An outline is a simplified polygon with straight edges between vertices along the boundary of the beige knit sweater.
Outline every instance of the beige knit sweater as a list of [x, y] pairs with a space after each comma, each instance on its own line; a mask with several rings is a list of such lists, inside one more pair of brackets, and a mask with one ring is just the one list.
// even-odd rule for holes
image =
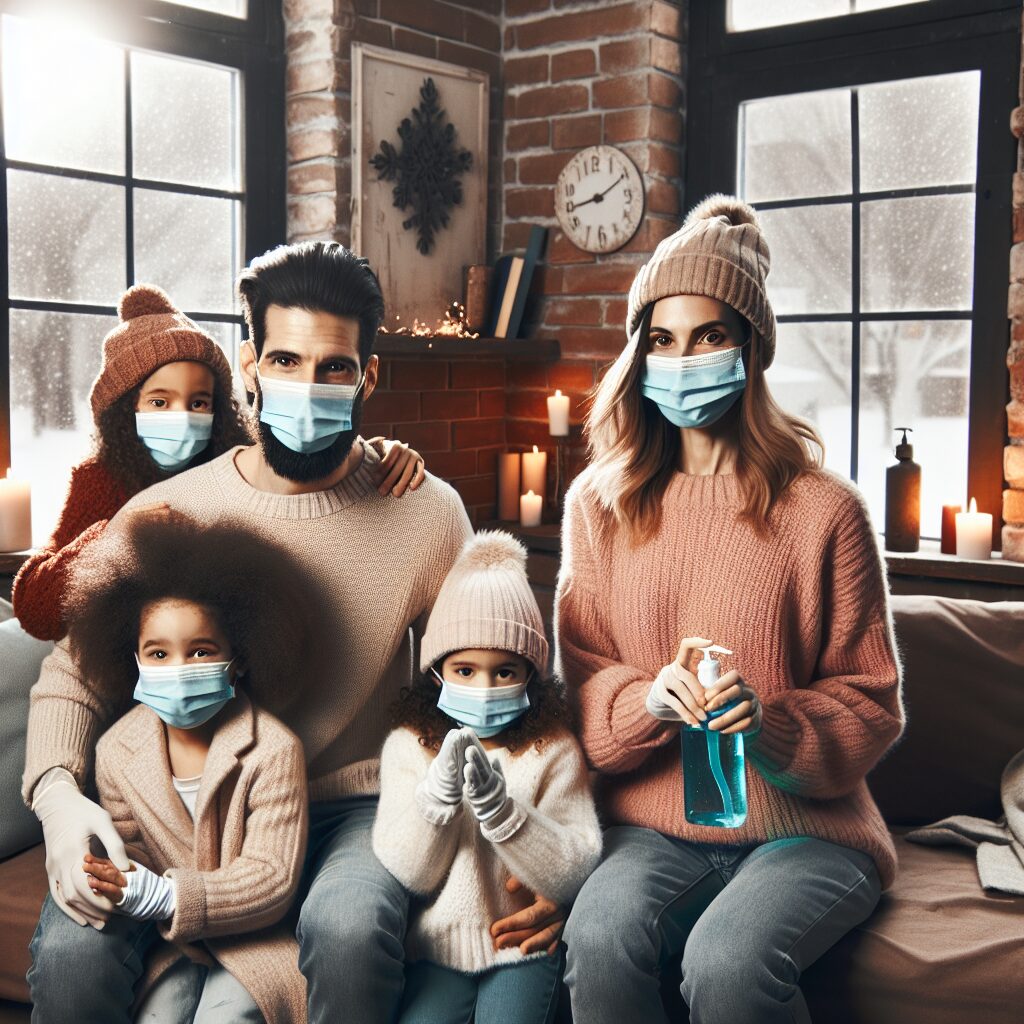
[[380, 800], [373, 832], [373, 850], [387, 869], [420, 900], [413, 902], [405, 944], [409, 962], [423, 959], [470, 974], [525, 959], [516, 947], [495, 952], [489, 930], [493, 922], [526, 907], [533, 899], [523, 892], [509, 894], [504, 886], [511, 874], [529, 888], [563, 905], [571, 901], [600, 858], [601, 837], [582, 753], [575, 738], [564, 732], [515, 754], [502, 747], [487, 753], [501, 764], [514, 811], [493, 829], [482, 827], [466, 801], [453, 809], [437, 803], [433, 808], [415, 800], [416, 787], [424, 778], [435, 754], [421, 745], [413, 731], [401, 727], [390, 734], [382, 751]]
[[[598, 804], [608, 822], [640, 825], [698, 843], [749, 844], [796, 836], [816, 837], [864, 851], [874, 858], [885, 887], [892, 883], [896, 866], [894, 846], [864, 778], [900, 734], [903, 721], [900, 682], [884, 573], [877, 542], [859, 492], [830, 472], [808, 472], [791, 485], [772, 511], [770, 535], [761, 536], [739, 516], [743, 497], [737, 476], [674, 474], [663, 496], [661, 526], [651, 541], [633, 548], [589, 483], [592, 474], [584, 472], [567, 494], [562, 561], [556, 597], [556, 665], [578, 710], [582, 745], [591, 764], [599, 771]], [[736, 829], [688, 824], [684, 815], [678, 723], [661, 722], [646, 711], [645, 698], [660, 669], [676, 657], [681, 638], [703, 636], [736, 652], [724, 660], [724, 669], [737, 668], [755, 690], [763, 706], [763, 727], [747, 744], [748, 817]]]
[[[254, 489], [240, 475], [235, 464], [238, 447], [204, 465], [179, 474], [136, 495], [112, 521], [107, 533], [114, 530], [133, 506], [162, 501], [202, 522], [233, 521], [287, 549], [333, 599], [333, 613], [346, 640], [346, 658], [332, 678], [310, 681], [303, 699], [280, 713], [282, 719], [302, 740], [306, 753], [311, 800], [378, 792], [379, 751], [387, 733], [388, 707], [411, 678], [417, 641], [443, 579], [472, 531], [460, 498], [449, 485], [429, 475], [419, 489], [398, 499], [376, 493], [377, 454], [359, 438], [364, 454], [359, 466], [331, 490], [284, 496]], [[27, 802], [38, 779], [52, 766], [66, 767], [83, 786], [90, 773], [92, 752], [99, 735], [124, 709], [124, 703], [113, 704], [82, 679], [63, 641], [44, 662], [39, 680], [31, 692], [23, 793]]]
[[138, 998], [182, 954], [201, 962], [215, 958], [241, 982], [258, 1004], [268, 1024], [302, 1024], [306, 1018], [306, 984], [299, 970], [294, 924], [285, 920], [299, 883], [306, 846], [308, 811], [303, 751], [297, 737], [240, 692], [221, 713], [205, 765], [194, 823], [173, 786], [164, 726], [150, 707], [138, 706], [120, 719], [100, 740], [96, 754], [96, 775], [101, 803], [108, 811], [132, 858], [175, 880], [176, 912], [158, 928], [167, 941], [147, 957], [147, 974]]

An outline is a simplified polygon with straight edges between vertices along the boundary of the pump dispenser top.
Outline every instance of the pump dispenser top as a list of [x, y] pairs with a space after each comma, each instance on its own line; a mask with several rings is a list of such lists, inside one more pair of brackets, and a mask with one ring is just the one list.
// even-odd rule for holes
[[698, 680], [705, 689], [711, 688], [718, 683], [721, 671], [721, 664], [716, 658], [712, 657], [713, 653], [732, 655], [732, 651], [717, 645], [711, 645], [702, 649], [703, 657], [698, 665], [697, 676]]
[[895, 454], [897, 460], [902, 461], [912, 460], [913, 456], [913, 445], [907, 441], [907, 432], [913, 432], [913, 428], [898, 427], [893, 429], [897, 432], [902, 432], [902, 440], [896, 445]]

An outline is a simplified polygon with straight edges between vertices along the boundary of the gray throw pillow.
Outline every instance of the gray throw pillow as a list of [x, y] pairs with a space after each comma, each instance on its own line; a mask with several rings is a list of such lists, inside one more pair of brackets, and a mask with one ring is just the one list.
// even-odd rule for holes
[[37, 819], [25, 806], [21, 797], [21, 785], [25, 759], [25, 744], [30, 690], [38, 678], [42, 660], [53, 648], [53, 642], [39, 641], [24, 631], [16, 618], [0, 622], [0, 860], [42, 841], [42, 833]]

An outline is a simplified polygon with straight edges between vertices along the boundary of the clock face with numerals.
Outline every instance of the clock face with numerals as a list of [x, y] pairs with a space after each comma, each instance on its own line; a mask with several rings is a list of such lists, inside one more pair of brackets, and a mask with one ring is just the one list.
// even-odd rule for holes
[[644, 203], [643, 184], [639, 171], [627, 155], [615, 147], [600, 145], [582, 150], [570, 159], [559, 175], [555, 191], [555, 212], [564, 233], [581, 250], [596, 253], [609, 253], [625, 245], [635, 233], [642, 219]]

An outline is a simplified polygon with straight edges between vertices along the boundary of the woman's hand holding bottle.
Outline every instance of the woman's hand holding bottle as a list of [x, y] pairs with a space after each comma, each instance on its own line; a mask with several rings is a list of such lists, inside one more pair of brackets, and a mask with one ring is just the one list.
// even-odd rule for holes
[[759, 731], [762, 723], [762, 706], [756, 692], [743, 678], [737, 670], [731, 670], [722, 677], [718, 683], [704, 692], [707, 712], [713, 712], [735, 702], [735, 706], [709, 721], [708, 729], [724, 734], [742, 733], [750, 735]]
[[682, 640], [675, 660], [664, 667], [656, 678], [647, 696], [646, 706], [649, 713], [660, 720], [682, 722], [698, 728], [707, 718], [706, 707], [707, 694], [695, 676], [688, 668], [693, 652], [712, 645], [712, 641], [697, 637], [690, 637]]

